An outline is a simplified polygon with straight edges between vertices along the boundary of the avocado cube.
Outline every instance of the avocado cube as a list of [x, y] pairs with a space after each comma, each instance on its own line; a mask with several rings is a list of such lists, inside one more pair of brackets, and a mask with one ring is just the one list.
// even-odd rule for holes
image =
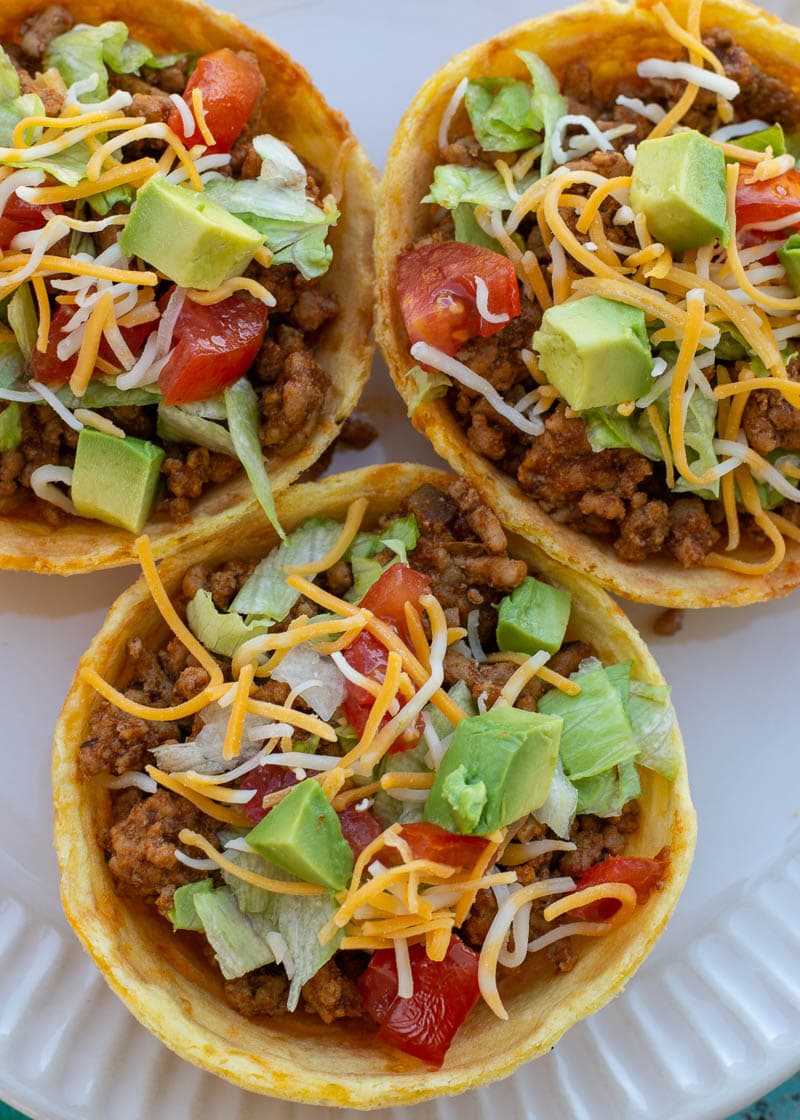
[[718, 238], [722, 244], [727, 244], [728, 235], [725, 162], [722, 150], [699, 132], [693, 130], [642, 142], [638, 147], [633, 170], [630, 197], [633, 212], [645, 214], [650, 235], [676, 253], [708, 245]]
[[154, 502], [165, 452], [153, 443], [131, 437], [122, 438], [84, 427], [79, 434], [71, 488], [72, 500], [78, 514], [138, 533], [142, 530]]
[[120, 246], [126, 255], [139, 257], [182, 287], [211, 290], [244, 271], [264, 241], [263, 236], [203, 193], [168, 183], [163, 177], [154, 177], [140, 190], [120, 239]]
[[800, 294], [800, 234], [794, 233], [777, 252], [778, 257], [786, 272], [788, 281], [799, 296]]
[[507, 707], [491, 709], [484, 714], [462, 720], [458, 725], [425, 804], [424, 818], [452, 832], [486, 835], [539, 808], [545, 801], [550, 788], [558, 756], [562, 722], [561, 717]]
[[253, 849], [285, 871], [304, 881], [317, 884], [332, 890], [340, 890], [346, 887], [351, 877], [354, 863], [352, 849], [343, 836], [339, 819], [316, 780], [310, 778], [300, 783], [259, 822], [245, 838]]
[[569, 593], [529, 576], [512, 593], [501, 601], [498, 614], [498, 623], [496, 633], [499, 650], [533, 654], [545, 649], [549, 653], [555, 653], [561, 647], [569, 618], [571, 606], [571, 597]]
[[617, 404], [641, 397], [651, 386], [653, 361], [643, 310], [599, 296], [591, 296], [551, 307], [544, 314], [541, 326], [533, 337], [533, 347], [539, 352], [539, 364], [551, 383], [573, 409], [580, 410]]
[[782, 126], [777, 123], [767, 128], [737, 138], [732, 142], [740, 147], [750, 150], [761, 152], [766, 151], [768, 147], [772, 147], [774, 157], [782, 156], [787, 152], [785, 135]]

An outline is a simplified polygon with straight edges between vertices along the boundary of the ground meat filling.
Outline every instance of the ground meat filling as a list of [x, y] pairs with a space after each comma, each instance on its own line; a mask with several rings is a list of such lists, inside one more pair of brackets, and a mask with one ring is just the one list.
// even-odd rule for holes
[[[480, 394], [459, 385], [450, 390], [447, 398], [473, 450], [504, 469], [557, 522], [610, 543], [621, 560], [636, 564], [652, 556], [667, 555], [686, 568], [700, 565], [722, 539], [717, 527], [725, 520], [719, 501], [679, 496], [667, 487], [664, 463], [651, 461], [630, 449], [592, 451], [585, 421], [559, 402], [544, 418], [545, 432], [535, 438], [524, 434], [497, 413]], [[619, 150], [598, 152], [567, 165], [612, 177], [632, 173], [623, 153], [626, 146], [646, 139], [653, 124], [629, 108], [615, 104], [620, 93], [670, 109], [685, 91], [684, 82], [662, 79], [625, 81], [602, 97], [596, 91], [590, 62], [579, 60], [568, 65], [560, 83], [571, 113], [586, 115], [604, 131], [626, 122], [634, 130], [614, 141]], [[536, 386], [521, 356], [541, 322], [541, 307], [522, 291], [520, 316], [489, 338], [472, 339], [461, 348], [456, 357], [489, 382], [512, 405]], [[704, 42], [720, 59], [728, 76], [738, 82], [742, 91], [734, 104], [737, 120], [760, 119], [778, 122], [791, 133], [800, 128], [800, 98], [779, 80], [763, 72], [727, 31], [715, 27], [704, 34]], [[777, 391], [761, 391], [749, 396], [742, 424], [750, 445], [763, 456], [777, 449], [800, 452], [800, 409], [793, 408]], [[455, 137], [441, 152], [441, 163], [493, 169], [498, 158], [508, 159], [508, 154], [485, 152], [471, 133]], [[714, 93], [701, 89], [683, 123], [707, 134], [716, 127], [717, 102]], [[525, 219], [518, 229], [547, 274], [553, 266], [537, 222]], [[417, 245], [455, 237], [450, 211], [433, 211], [430, 230], [418, 239]], [[750, 517], [741, 513], [742, 536], [758, 545], [762, 541]], [[621, 225], [614, 228], [615, 239], [639, 247], [631, 226]], [[788, 363], [789, 376], [800, 381], [800, 357]], [[778, 511], [793, 520], [796, 513], [787, 502]], [[575, 214], [566, 210], [564, 217], [575, 233]], [[608, 201], [609, 214], [619, 209], [616, 202]], [[586, 274], [577, 262], [572, 263], [578, 274]]]
[[[264, 343], [247, 376], [258, 392], [261, 417], [259, 437], [266, 458], [293, 455], [308, 444], [326, 412], [332, 390], [330, 378], [314, 357], [321, 333], [339, 314], [338, 298], [326, 289], [326, 277], [306, 281], [292, 264], [264, 268], [254, 263], [248, 272], [274, 294], [278, 305], [270, 311]], [[23, 437], [16, 450], [0, 452], [0, 515], [35, 517], [56, 527], [70, 520], [70, 515], [32, 494], [29, 477], [36, 467], [46, 464], [73, 467], [77, 434], [48, 406], [26, 405], [23, 409]], [[157, 436], [155, 405], [102, 410], [127, 434], [161, 443], [167, 454], [162, 466], [162, 496], [152, 516], [182, 522], [190, 518], [194, 504], [211, 487], [224, 483], [242, 470], [237, 459], [190, 444], [163, 443]], [[35, 92], [42, 98], [47, 115], [59, 115], [64, 98], [43, 81], [44, 57], [52, 39], [72, 29], [75, 20], [66, 9], [56, 4], [34, 14], [20, 26], [16, 41], [0, 44], [8, 52], [18, 72], [23, 93]], [[141, 76], [109, 73], [110, 88], [129, 91], [133, 99], [125, 114], [144, 118], [149, 123], [165, 121], [173, 109], [170, 94], [183, 94], [192, 65], [188, 54], [164, 69], [144, 69]], [[236, 177], [257, 178], [262, 165], [251, 139], [260, 132], [271, 130], [269, 98], [257, 106], [233, 150], [229, 172]], [[125, 148], [126, 159], [161, 155], [165, 146], [159, 141], [147, 141]], [[307, 195], [317, 202], [326, 194], [324, 175], [308, 164]], [[103, 231], [95, 237], [98, 253], [108, 247], [109, 232]]]
[[[481, 639], [487, 651], [496, 649], [497, 604], [529, 575], [527, 565], [508, 556], [508, 540], [500, 522], [467, 480], [456, 479], [443, 490], [427, 483], [411, 494], [400, 514], [414, 514], [420, 533], [416, 547], [409, 552], [409, 564], [428, 577], [451, 625], [466, 624], [471, 611], [478, 610]], [[99, 837], [119, 892], [154, 906], [166, 916], [176, 888], [207, 876], [177, 861], [174, 850], [182, 827], [197, 831], [217, 846], [220, 824], [177, 795], [163, 789], [149, 796], [127, 787], [111, 791], [111, 816]], [[142, 770], [154, 760], [153, 748], [194, 739], [204, 722], [201, 714], [177, 722], [155, 723], [129, 716], [103, 700], [91, 714], [89, 738], [80, 746], [79, 767], [84, 780]], [[152, 651], [139, 637], [128, 640], [126, 666], [119, 686], [129, 699], [161, 708], [192, 698], [208, 684], [208, 676], [175, 636], [160, 648]], [[594, 863], [623, 851], [626, 836], [637, 829], [638, 805], [632, 802], [617, 821], [580, 816], [571, 833], [577, 851], [540, 856], [518, 870], [522, 883], [555, 875], [578, 875]], [[328, 1023], [365, 1014], [356, 981], [369, 962], [368, 953], [339, 951], [302, 989], [301, 1008]], [[247, 1018], [286, 1014], [288, 983], [283, 970], [271, 965], [222, 983], [226, 1001]], [[255, 568], [254, 562], [234, 560], [215, 567], [194, 565], [185, 572], [174, 604], [181, 615], [200, 589], [209, 592], [217, 609], [226, 611]], [[446, 684], [465, 681], [476, 700], [494, 703], [517, 665], [510, 661], [480, 664], [451, 648], [445, 659]], [[497, 907], [492, 892], [480, 892], [462, 931], [470, 944], [480, 948]], [[597, 651], [582, 641], [569, 641], [549, 660], [549, 668], [567, 677]], [[349, 562], [340, 561], [318, 578], [321, 586], [342, 595], [354, 582]], [[267, 679], [254, 693], [255, 698], [278, 704], [285, 703], [290, 685]], [[567, 938], [553, 946], [549, 957], [560, 971], [572, 967], [576, 957]], [[535, 710], [538, 699], [549, 686], [534, 677], [516, 703], [522, 709]], [[529, 841], [554, 835], [530, 818], [516, 838]], [[318, 613], [315, 604], [301, 598], [281, 625], [285, 628], [296, 617]], [[540, 908], [531, 917], [531, 935], [544, 929]], [[203, 939], [199, 942], [210, 962], [215, 963], [211, 946]], [[395, 515], [386, 515], [378, 524], [381, 528]]]

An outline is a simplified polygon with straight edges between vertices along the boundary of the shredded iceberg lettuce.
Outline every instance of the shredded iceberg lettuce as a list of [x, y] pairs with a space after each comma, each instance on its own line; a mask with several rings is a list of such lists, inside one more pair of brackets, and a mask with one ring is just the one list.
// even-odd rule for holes
[[255, 621], [247, 622], [236, 612], [221, 612], [215, 606], [211, 593], [204, 589], [199, 589], [187, 605], [187, 621], [192, 631], [205, 647], [223, 656], [232, 657], [238, 647], [251, 638], [269, 632], [269, 623]]
[[229, 430], [235, 451], [250, 481], [254, 494], [267, 518], [282, 540], [286, 540], [286, 535], [278, 519], [270, 481], [264, 461], [264, 453], [259, 440], [260, 415], [257, 394], [247, 378], [243, 377], [224, 392]]
[[546, 800], [533, 814], [536, 820], [550, 829], [563, 839], [567, 839], [577, 811], [578, 801], [578, 789], [566, 776], [560, 756], [557, 760], [553, 777]]
[[465, 105], [476, 137], [485, 151], [514, 152], [532, 147], [539, 142], [543, 119], [534, 112], [531, 86], [527, 82], [505, 77], [491, 77], [469, 81], [465, 93]]
[[329, 551], [341, 533], [341, 525], [332, 519], [322, 518], [311, 518], [306, 521], [259, 563], [232, 603], [230, 609], [241, 614], [270, 620], [274, 622], [282, 621], [299, 599], [299, 593], [286, 584], [284, 566], [318, 561]]
[[173, 897], [173, 905], [168, 914], [173, 926], [173, 931], [184, 930], [203, 931], [203, 925], [196, 910], [194, 901], [196, 895], [211, 892], [214, 888], [213, 880], [208, 878], [203, 880], [182, 885], [175, 890]]
[[414, 383], [415, 391], [408, 399], [407, 410], [408, 416], [411, 418], [422, 403], [445, 396], [452, 383], [447, 376], [436, 371], [426, 371], [417, 365], [408, 370], [408, 375]]
[[620, 815], [625, 805], [641, 794], [641, 784], [635, 762], [629, 761], [621, 765], [613, 767], [597, 775], [580, 780], [575, 783], [578, 795], [577, 814], [591, 814], [601, 817], [616, 817]]
[[183, 55], [178, 54], [157, 58], [147, 46], [129, 38], [128, 26], [120, 21], [108, 21], [96, 26], [80, 24], [52, 40], [45, 54], [46, 65], [57, 69], [68, 86], [97, 74], [98, 82], [95, 89], [82, 95], [81, 100], [88, 103], [104, 100], [108, 95], [108, 70], [124, 74], [137, 72], [144, 65], [160, 68], [173, 63]]
[[628, 703], [628, 712], [640, 751], [638, 759], [639, 764], [661, 774], [670, 781], [674, 781], [680, 768], [680, 757], [673, 738], [674, 712], [670, 699], [670, 690], [668, 686], [633, 680]]
[[169, 406], [161, 404], [158, 409], [157, 418], [157, 433], [165, 441], [187, 442], [236, 458], [236, 453], [232, 439], [228, 430], [216, 422], [188, 412], [181, 406]]
[[[451, 210], [463, 203], [469, 203], [507, 212], [512, 209], [514, 202], [501, 175], [497, 172], [489, 169], [446, 164], [437, 166], [434, 170], [434, 180], [422, 202], [435, 204]], [[519, 190], [523, 190], [524, 186], [520, 183]]]
[[213, 890], [196, 892], [192, 900], [206, 937], [214, 952], [222, 974], [227, 979], [234, 979], [263, 966], [275, 962], [275, 956], [266, 935], [274, 931], [274, 926], [269, 917], [256, 914], [245, 914], [240, 910], [233, 892], [226, 887]]
[[542, 121], [544, 136], [544, 151], [541, 158], [541, 174], [545, 177], [552, 169], [554, 160], [551, 143], [558, 120], [568, 112], [568, 101], [560, 92], [558, 84], [550, 68], [535, 53], [520, 50], [515, 52], [528, 68], [533, 81], [532, 111]]

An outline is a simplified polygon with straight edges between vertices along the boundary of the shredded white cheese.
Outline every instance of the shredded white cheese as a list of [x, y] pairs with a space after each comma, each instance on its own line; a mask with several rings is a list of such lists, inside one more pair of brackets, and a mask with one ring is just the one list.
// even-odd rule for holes
[[508, 322], [510, 318], [509, 314], [504, 312], [498, 313], [493, 313], [489, 310], [488, 301], [488, 287], [485, 281], [482, 277], [475, 275], [474, 279], [476, 287], [476, 306], [480, 316], [484, 321], [494, 324], [504, 323]]
[[447, 147], [450, 126], [463, 99], [468, 85], [468, 79], [465, 75], [455, 88], [441, 119], [438, 135], [438, 144], [440, 151]]
[[616, 104], [629, 109], [637, 113], [653, 123], [657, 124], [663, 119], [666, 114], [665, 110], [656, 103], [645, 103], [642, 99], [634, 97], [628, 97], [624, 95], [619, 95], [616, 100]]
[[670, 61], [658, 58], [650, 58], [638, 63], [637, 72], [640, 77], [673, 80], [682, 80], [712, 92], [730, 101], [735, 99], [740, 93], [739, 84], [731, 79], [683, 61]]

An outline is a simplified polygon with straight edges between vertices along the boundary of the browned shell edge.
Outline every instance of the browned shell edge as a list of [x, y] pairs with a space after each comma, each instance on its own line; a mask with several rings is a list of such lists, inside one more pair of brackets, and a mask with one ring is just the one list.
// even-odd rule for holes
[[[441, 115], [456, 85], [464, 75], [522, 74], [522, 66], [512, 51], [527, 48], [541, 55], [559, 75], [576, 58], [590, 58], [598, 87], [611, 88], [622, 75], [633, 75], [638, 62], [648, 56], [677, 57], [679, 52], [649, 8], [649, 0], [639, 0], [631, 6], [610, 0], [595, 0], [523, 23], [451, 59], [422, 86], [400, 122], [387, 160], [377, 215], [375, 249], [378, 290], [376, 336], [396, 386], [407, 403], [416, 389], [407, 372], [414, 365], [395, 293], [395, 257], [424, 231], [425, 207], [420, 206], [438, 160], [436, 137]], [[595, 579], [606, 588], [632, 600], [672, 607], [738, 606], [788, 594], [800, 583], [800, 544], [788, 541], [785, 561], [769, 575], [752, 577], [712, 568], [683, 569], [675, 560], [656, 558], [635, 565], [620, 561], [609, 544], [556, 523], [506, 474], [475, 452], [442, 399], [425, 403], [414, 412], [413, 423], [455, 471], [470, 478], [506, 525], [525, 535], [560, 562]], [[800, 92], [800, 32], [743, 0], [707, 0], [703, 9], [703, 27], [727, 27], [760, 64]], [[685, 0], [669, 5], [677, 19], [685, 17]]]
[[[159, 50], [183, 49], [204, 52], [226, 46], [256, 53], [270, 90], [279, 91], [279, 98], [270, 98], [269, 126], [325, 173], [327, 184], [341, 183], [341, 217], [330, 237], [335, 256], [324, 285], [339, 296], [342, 312], [324, 331], [314, 354], [333, 382], [325, 413], [311, 440], [300, 452], [270, 462], [269, 473], [274, 493], [283, 491], [322, 455], [356, 405], [369, 374], [374, 348], [372, 336], [374, 285], [372, 242], [378, 176], [341, 113], [330, 108], [307, 74], [285, 51], [235, 18], [195, 0], [142, 0], [123, 13], [133, 35]], [[79, 518], [56, 530], [34, 520], [0, 518], [0, 567], [66, 575], [134, 563], [133, 535], [124, 530]], [[262, 515], [243, 471], [236, 478], [211, 488], [196, 504], [186, 523], [152, 522], [145, 527], [158, 557], [186, 548], [201, 538], [222, 532], [231, 523]], [[114, 0], [61, 0], [80, 22], [93, 23], [120, 18], [121, 8]], [[0, 17], [0, 38], [42, 5], [30, 0], [4, 0]]]
[[[114, 991], [145, 1026], [182, 1057], [249, 1090], [292, 1100], [367, 1109], [409, 1103], [470, 1088], [509, 1074], [522, 1063], [547, 1052], [569, 1027], [605, 1004], [620, 991], [655, 943], [677, 902], [691, 864], [697, 826], [688, 788], [683, 745], [676, 722], [671, 733], [682, 764], [675, 783], [643, 771], [642, 826], [631, 842], [631, 854], [653, 856], [667, 843], [673, 853], [667, 883], [626, 925], [607, 937], [586, 940], [577, 966], [568, 974], [526, 972], [523, 980], [504, 993], [510, 1020], [502, 1023], [481, 1004], [462, 1027], [441, 1071], [426, 1071], [418, 1062], [381, 1045], [369, 1029], [354, 1022], [323, 1027], [302, 1017], [247, 1022], [225, 1004], [208, 966], [199, 962], [161, 919], [117, 895], [95, 834], [109, 802], [99, 785], [80, 781], [77, 762], [79, 744], [87, 738], [90, 713], [97, 700], [92, 690], [76, 676], [55, 730], [52, 774], [55, 803], [55, 844], [60, 866], [63, 905], [72, 927]], [[593, 582], [562, 567], [534, 545], [515, 534], [509, 548], [535, 570], [572, 593], [573, 607], [569, 636], [590, 641], [606, 661], [633, 659], [635, 677], [660, 684], [664, 681], [651, 654], [620, 608]], [[277, 500], [282, 522], [289, 531], [310, 514], [340, 518], [355, 497], [369, 498], [368, 524], [383, 512], [393, 511], [422, 482], [441, 483], [451, 477], [426, 467], [397, 464], [371, 467], [292, 487]], [[114, 682], [124, 666], [126, 638], [139, 634], [147, 642], [163, 641], [166, 633], [142, 578], [118, 598], [82, 661]], [[261, 518], [228, 526], [215, 538], [165, 560], [159, 568], [167, 590], [174, 593], [187, 566], [200, 562], [214, 566], [228, 559], [261, 557], [277, 542], [273, 531]]]

